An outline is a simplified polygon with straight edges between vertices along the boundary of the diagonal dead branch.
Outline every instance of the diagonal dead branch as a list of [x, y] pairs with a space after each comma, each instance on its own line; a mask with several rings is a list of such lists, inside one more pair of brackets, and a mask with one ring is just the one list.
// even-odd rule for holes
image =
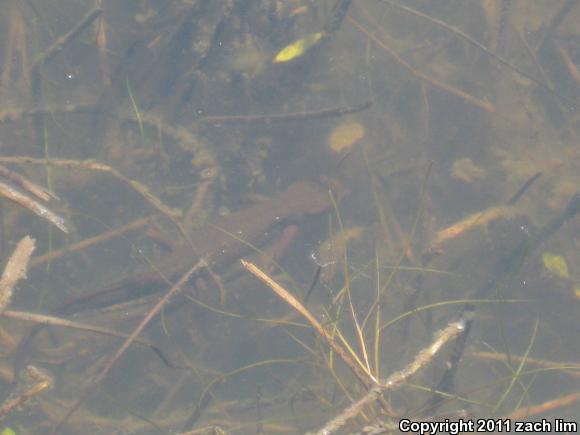
[[79, 398], [75, 402], [67, 411], [64, 416], [54, 428], [52, 434], [60, 433], [63, 426], [67, 423], [70, 418], [80, 407], [85, 400], [91, 395], [98, 384], [103, 380], [136, 338], [140, 335], [149, 323], [162, 309], [170, 299], [178, 293], [187, 282], [191, 279], [193, 275], [206, 266], [206, 261], [202, 259], [196, 262], [179, 280], [159, 301], [149, 312], [113, 355], [109, 358], [104, 366], [91, 381]]
[[50, 222], [62, 231], [68, 235], [69, 231], [66, 225], [65, 219], [51, 211], [51, 210], [37, 201], [13, 188], [13, 187], [7, 184], [0, 182], [0, 195], [15, 202], [31, 211], [40, 217]]

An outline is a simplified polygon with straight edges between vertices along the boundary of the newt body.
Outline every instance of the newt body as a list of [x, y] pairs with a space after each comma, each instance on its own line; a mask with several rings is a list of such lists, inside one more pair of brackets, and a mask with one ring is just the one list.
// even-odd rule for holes
[[210, 224], [193, 232], [190, 238], [193, 246], [184, 244], [160, 260], [156, 263], [157, 271], [150, 268], [143, 269], [98, 291], [65, 303], [59, 313], [69, 314], [119, 303], [140, 297], [168, 287], [167, 279], [173, 281], [201, 258], [205, 259], [211, 269], [218, 269], [241, 257], [249, 249], [246, 245], [230, 235], [253, 244], [258, 243], [273, 227], [285, 222], [296, 221], [308, 215], [315, 215], [328, 210], [332, 206], [328, 193], [317, 184], [308, 182], [300, 182], [292, 185], [286, 190], [266, 201], [243, 209], [224, 217], [217, 218]]

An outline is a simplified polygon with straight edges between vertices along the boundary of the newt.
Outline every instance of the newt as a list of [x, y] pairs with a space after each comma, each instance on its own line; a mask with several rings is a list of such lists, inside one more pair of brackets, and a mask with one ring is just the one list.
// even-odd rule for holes
[[[212, 223], [192, 232], [190, 236], [191, 245], [184, 244], [156, 262], [156, 270], [144, 268], [97, 291], [69, 300], [52, 312], [61, 315], [70, 315], [92, 309], [97, 309], [132, 300], [168, 289], [169, 285], [165, 279], [175, 281], [202, 257], [214, 271], [220, 270], [231, 264], [250, 250], [241, 240], [256, 244], [260, 243], [274, 227], [287, 223], [296, 222], [303, 218], [323, 213], [331, 208], [332, 204], [329, 194], [322, 186], [311, 182], [298, 182], [263, 202], [237, 211], [227, 216], [216, 218]], [[24, 365], [25, 357], [34, 338], [43, 327], [37, 324], [20, 342], [15, 353], [13, 386], [17, 382], [20, 370]], [[328, 181], [339, 200], [345, 195], [346, 190], [333, 180]], [[234, 233], [239, 239], [232, 237]]]
[[[190, 236], [191, 243], [182, 245], [156, 263], [156, 270], [149, 268], [142, 269], [129, 276], [114, 282], [102, 289], [67, 302], [57, 311], [61, 314], [72, 314], [89, 309], [93, 309], [128, 301], [168, 288], [167, 279], [174, 281], [202, 257], [212, 270], [219, 270], [244, 255], [250, 248], [240, 240], [255, 244], [259, 243], [273, 227], [286, 223], [296, 222], [307, 216], [320, 214], [330, 209], [332, 204], [328, 193], [320, 185], [310, 182], [298, 182], [264, 202], [244, 208], [229, 215], [215, 219], [212, 223], [194, 231]], [[343, 196], [342, 188], [338, 187], [338, 197]]]

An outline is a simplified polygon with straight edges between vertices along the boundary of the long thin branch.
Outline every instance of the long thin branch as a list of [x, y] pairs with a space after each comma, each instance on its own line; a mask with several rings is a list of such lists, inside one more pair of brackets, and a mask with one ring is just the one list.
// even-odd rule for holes
[[383, 41], [366, 29], [360, 23], [349, 16], [347, 18], [350, 23], [387, 53], [392, 56], [395, 60], [413, 76], [427, 83], [431, 86], [460, 98], [464, 101], [477, 107], [484, 110], [489, 113], [493, 113], [496, 111], [495, 107], [491, 102], [484, 100], [478, 98], [456, 88], [450, 85], [435, 79], [419, 71], [414, 68]]
[[[122, 339], [126, 339], [127, 335], [108, 328], [73, 321], [63, 318], [34, 313], [10, 310], [6, 310], [0, 313], [0, 317], [33, 323], [37, 324], [54, 326], [89, 332], [102, 335], [115, 337]], [[173, 368], [178, 367], [172, 363], [168, 359], [157, 346], [145, 339], [137, 338], [134, 343], [140, 344], [149, 348], [158, 355], [163, 362], [168, 366]]]
[[95, 8], [84, 17], [81, 20], [75, 27], [65, 34], [61, 36], [49, 47], [44, 51], [34, 63], [31, 69], [33, 71], [39, 68], [49, 62], [59, 53], [86, 28], [91, 25], [94, 20], [103, 13], [103, 9]]
[[189, 281], [194, 274], [206, 266], [206, 262], [202, 259], [193, 265], [180, 279], [159, 301], [144, 318], [131, 334], [127, 338], [115, 353], [110, 357], [105, 365], [97, 374], [85, 389], [81, 395], [55, 427], [51, 434], [57, 434], [70, 418], [79, 408], [86, 399], [91, 395], [98, 384], [107, 376], [109, 372], [129, 347], [134, 340], [138, 337], [149, 323], [161, 310], [170, 299], [179, 292], [185, 283]]

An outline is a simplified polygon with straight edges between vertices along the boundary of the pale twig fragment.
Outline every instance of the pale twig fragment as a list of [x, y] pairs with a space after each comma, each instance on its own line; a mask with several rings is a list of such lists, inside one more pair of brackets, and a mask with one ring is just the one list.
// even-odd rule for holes
[[7, 168], [7, 167], [0, 165], [0, 176], [12, 182], [26, 191], [35, 196], [39, 199], [45, 201], [49, 201], [52, 199], [58, 199], [55, 195], [45, 188], [33, 182], [24, 176]]
[[[8, 319], [17, 320], [43, 325], [53, 326], [88, 332], [101, 335], [126, 339], [127, 335], [113, 330], [96, 325], [92, 325], [69, 320], [63, 318], [27, 312], [8, 310], [3, 311], [5, 312], [0, 312], [1, 316]], [[134, 342], [151, 348], [156, 353], [161, 356], [160, 352], [149, 340], [138, 338]], [[166, 358], [162, 357], [163, 361], [165, 362]]]
[[22, 408], [26, 402], [48, 389], [52, 388], [54, 382], [51, 376], [35, 367], [29, 364], [26, 368], [26, 375], [29, 381], [34, 383], [24, 389], [25, 390], [16, 397], [7, 399], [4, 403], [0, 404], [0, 418], [4, 417], [13, 411], [13, 410]]
[[69, 231], [65, 223], [65, 219], [59, 216], [40, 203], [15, 189], [7, 184], [0, 182], [0, 195], [1, 195], [11, 200], [28, 209], [40, 217], [49, 221], [62, 231], [68, 235]]
[[149, 190], [149, 188], [139, 182], [126, 177], [114, 168], [108, 165], [92, 160], [45, 159], [40, 159], [29, 157], [0, 157], [0, 162], [7, 163], [42, 165], [49, 165], [63, 168], [84, 169], [99, 172], [108, 173], [127, 184], [138, 193], [150, 204], [171, 220], [175, 221], [181, 217], [181, 210], [172, 209], [166, 205]]
[[4, 311], [11, 301], [14, 287], [19, 280], [25, 278], [29, 260], [32, 253], [35, 247], [35, 240], [26, 235], [17, 245], [16, 248], [5, 266], [4, 271], [0, 280], [0, 314]]
[[454, 239], [463, 234], [469, 231], [472, 231], [477, 228], [483, 228], [492, 221], [501, 218], [506, 218], [514, 216], [517, 210], [513, 207], [507, 206], [498, 206], [496, 207], [491, 207], [485, 210], [473, 214], [438, 232], [431, 243], [429, 250], [430, 252], [434, 252], [440, 249], [446, 243], [450, 240]]

